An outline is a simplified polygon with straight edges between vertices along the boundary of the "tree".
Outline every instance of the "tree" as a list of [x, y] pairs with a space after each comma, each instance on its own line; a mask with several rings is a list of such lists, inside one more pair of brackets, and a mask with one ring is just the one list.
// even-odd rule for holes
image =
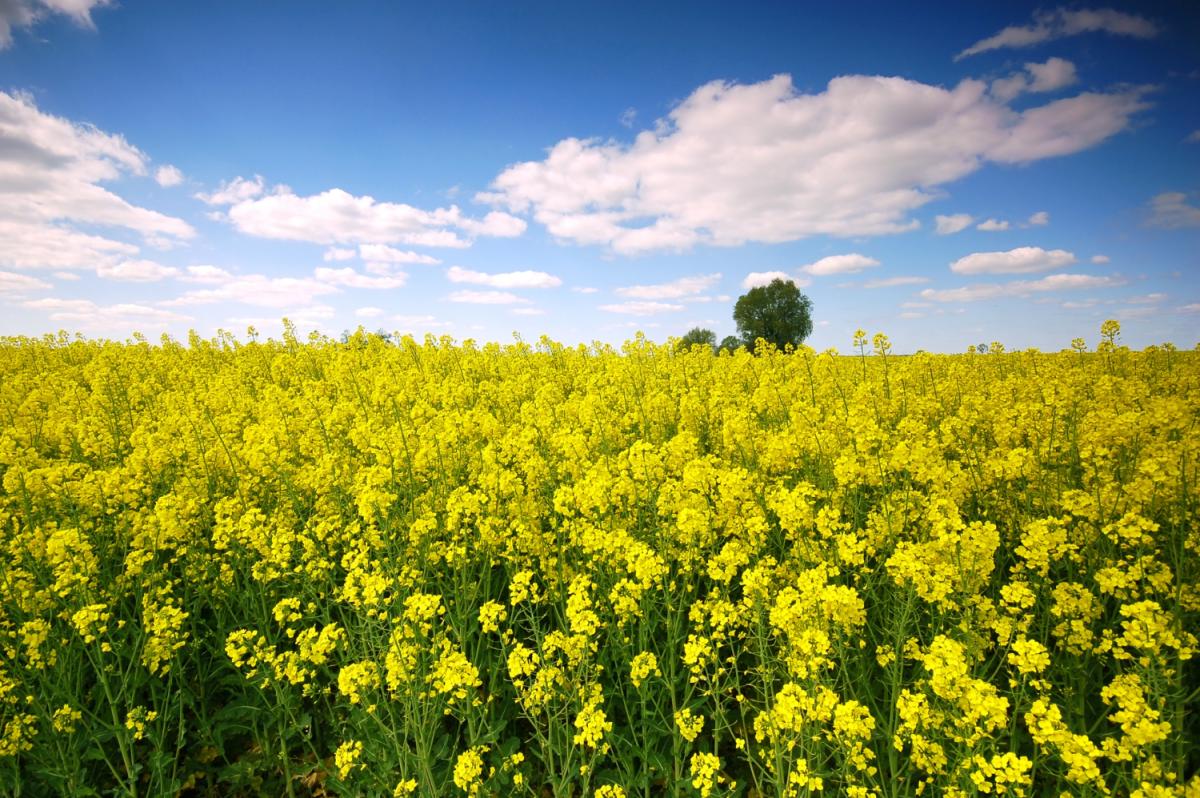
[[736, 336], [731, 335], [723, 338], [718, 347], [719, 351], [727, 351], [731, 353], [735, 352], [742, 344], [741, 339]]
[[770, 284], [753, 288], [738, 299], [735, 305], [733, 316], [744, 345], [753, 350], [756, 339], [761, 338], [782, 349], [788, 345], [797, 346], [811, 334], [813, 326], [811, 315], [812, 303], [793, 282], [776, 278]]
[[678, 351], [689, 351], [693, 345], [706, 345], [711, 348], [716, 348], [716, 336], [714, 332], [707, 329], [697, 327], [688, 331], [685, 335], [681, 337], [677, 345]]

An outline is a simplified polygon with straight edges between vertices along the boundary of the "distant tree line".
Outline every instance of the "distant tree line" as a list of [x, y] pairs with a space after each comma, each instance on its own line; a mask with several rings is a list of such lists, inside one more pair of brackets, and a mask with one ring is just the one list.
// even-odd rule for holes
[[698, 327], [691, 329], [679, 339], [678, 346], [682, 351], [697, 345], [707, 346], [717, 351], [732, 351], [742, 346], [754, 352], [758, 340], [762, 339], [782, 350], [789, 346], [798, 347], [811, 333], [813, 328], [811, 299], [804, 295], [792, 281], [776, 279], [769, 284], [753, 288], [737, 299], [733, 313], [738, 335], [727, 336], [718, 343], [714, 331]]

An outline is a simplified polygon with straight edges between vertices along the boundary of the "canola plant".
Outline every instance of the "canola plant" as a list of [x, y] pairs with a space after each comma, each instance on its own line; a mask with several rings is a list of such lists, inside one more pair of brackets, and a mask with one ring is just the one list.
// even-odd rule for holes
[[1196, 658], [1200, 571], [1197, 475], [1200, 458], [1200, 353], [1163, 346], [1130, 352], [1111, 323], [1095, 352], [1077, 339], [1072, 350], [894, 356], [885, 337], [855, 336], [853, 353], [679, 351], [638, 338], [621, 347], [378, 338], [250, 340], [89, 341], [65, 336], [0, 340], [0, 792], [11, 795], [680, 796], [1200, 796], [1200, 673]]

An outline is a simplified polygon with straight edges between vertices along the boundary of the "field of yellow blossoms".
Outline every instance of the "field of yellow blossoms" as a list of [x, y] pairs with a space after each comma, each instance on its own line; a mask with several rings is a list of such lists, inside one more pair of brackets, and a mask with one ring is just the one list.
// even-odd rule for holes
[[849, 353], [681, 351], [638, 338], [619, 348], [378, 338], [238, 339], [111, 343], [61, 337], [0, 339], [0, 793], [5, 795], [274, 796], [1024, 796], [1200, 796], [1200, 511], [1200, 353], [1166, 345], [1130, 352], [1109, 323], [1104, 340], [1049, 355], [1034, 351], [894, 356], [885, 337], [858, 335]]

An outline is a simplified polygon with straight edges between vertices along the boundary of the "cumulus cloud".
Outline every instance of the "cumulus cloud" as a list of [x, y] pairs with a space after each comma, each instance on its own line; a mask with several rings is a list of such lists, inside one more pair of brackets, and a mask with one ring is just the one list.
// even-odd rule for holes
[[[184, 221], [128, 202], [106, 187], [128, 175], [146, 175], [148, 158], [122, 137], [40, 111], [29, 94], [0, 92], [0, 267], [62, 269], [93, 268], [138, 254], [138, 245], [110, 237], [114, 231], [137, 234], [150, 243], [167, 245], [194, 236], [194, 229]], [[75, 225], [87, 225], [86, 232]]]
[[1200, 226], [1200, 207], [1188, 203], [1188, 196], [1182, 192], [1166, 192], [1155, 196], [1150, 203], [1150, 212], [1147, 222], [1150, 226], [1168, 229], [1175, 229]]
[[998, 99], [1007, 102], [1024, 93], [1041, 93], [1054, 91], [1079, 82], [1075, 65], [1071, 62], [1061, 58], [1053, 57], [1042, 63], [1031, 62], [1025, 64], [1024, 72], [1016, 73], [1007, 77], [993, 81], [990, 88], [992, 95]]
[[990, 218], [985, 221], [977, 225], [976, 229], [983, 231], [1007, 231], [1010, 227], [1010, 223], [1006, 220], [999, 220]]
[[339, 268], [319, 267], [314, 271], [314, 276], [318, 281], [338, 286], [354, 288], [389, 289], [402, 287], [407, 282], [407, 275], [402, 272], [395, 272], [382, 276], [372, 276], [363, 274], [350, 267]]
[[1033, 226], [1046, 226], [1049, 222], [1049, 213], [1046, 211], [1040, 211], [1032, 214], [1026, 223]]
[[752, 288], [768, 285], [776, 279], [787, 281], [793, 281], [792, 276], [785, 272], [781, 271], [768, 271], [764, 272], [751, 272], [744, 278], [741, 285], [744, 290], [748, 290]]
[[963, 213], [948, 215], [935, 215], [935, 221], [936, 231], [938, 235], [948, 235], [960, 232], [968, 227], [975, 221], [973, 215]]
[[929, 278], [918, 276], [894, 276], [896, 277], [886, 278], [868, 281], [863, 284], [863, 287], [869, 289], [884, 288], [929, 283]]
[[339, 288], [334, 284], [311, 278], [271, 277], [259, 274], [234, 276], [213, 288], [195, 289], [176, 298], [162, 302], [161, 306], [174, 307], [229, 302], [276, 309], [305, 307], [313, 304], [315, 297], [338, 292]]
[[450, 322], [440, 320], [431, 315], [396, 315], [391, 318], [400, 326], [400, 331], [412, 333], [435, 329], [443, 329], [453, 326]]
[[172, 165], [164, 165], [157, 168], [154, 174], [154, 178], [157, 184], [163, 187], [173, 187], [181, 184], [184, 180], [184, 175], [178, 168]]
[[[410, 264], [438, 264], [442, 262], [435, 257], [409, 250], [401, 250], [382, 244], [363, 244], [358, 247], [358, 253], [360, 258], [369, 263]], [[331, 251], [344, 252], [335, 248]], [[354, 250], [350, 250], [352, 258]]]
[[94, 330], [130, 332], [137, 328], [159, 329], [168, 324], [191, 320], [188, 316], [154, 307], [132, 303], [120, 303], [102, 306], [90, 300], [70, 300], [58, 298], [46, 298], [24, 302], [26, 307], [47, 312], [49, 320], [69, 324], [73, 327]]
[[487, 291], [469, 290], [462, 290], [450, 294], [447, 298], [450, 302], [470, 304], [499, 305], [528, 303], [530, 300], [509, 292], [494, 290]]
[[967, 302], [1026, 296], [1037, 293], [1110, 287], [1122, 285], [1124, 281], [1111, 277], [1064, 273], [1051, 275], [1035, 280], [1014, 281], [1002, 284], [980, 284], [952, 289], [925, 289], [919, 293], [921, 297], [936, 302]]
[[1144, 39], [1152, 38], [1160, 32], [1159, 25], [1143, 17], [1110, 9], [1074, 10], [1059, 8], [1052, 11], [1039, 11], [1035, 13], [1033, 23], [1025, 26], [1009, 26], [994, 35], [978, 41], [958, 54], [956, 60], [981, 53], [1004, 48], [1023, 48], [1066, 37], [1093, 32], [1101, 32]]
[[324, 252], [322, 257], [325, 262], [332, 262], [349, 260], [356, 257], [357, 251], [353, 248], [347, 248], [331, 247]]
[[1110, 257], [1102, 254], [1098, 254], [1091, 257], [1091, 262], [1095, 264], [1105, 264], [1110, 262]]
[[181, 274], [179, 279], [185, 282], [204, 284], [220, 284], [234, 279], [234, 275], [225, 269], [211, 265], [191, 265]]
[[1040, 247], [1027, 246], [1005, 251], [981, 252], [969, 254], [951, 263], [950, 268], [954, 273], [971, 275], [978, 274], [1014, 274], [1033, 273], [1062, 267], [1075, 263], [1076, 259], [1073, 253], [1060, 249], [1048, 251]]
[[722, 276], [719, 272], [714, 274], [690, 276], [664, 283], [647, 285], [637, 285], [618, 288], [613, 292], [620, 296], [635, 299], [657, 300], [666, 299], [677, 299], [687, 297], [693, 297], [708, 290], [717, 284]]
[[573, 293], [588, 294], [598, 293], [599, 289], [591, 286], [575, 286], [570, 289]]
[[451, 266], [445, 274], [451, 282], [484, 285], [504, 289], [535, 288], [550, 288], [562, 285], [561, 279], [546, 272], [527, 270], [499, 273], [486, 273], [467, 269], [457, 266]]
[[180, 270], [174, 267], [165, 266], [156, 262], [148, 260], [131, 260], [113, 264], [103, 263], [97, 266], [96, 275], [104, 279], [128, 282], [156, 282], [171, 277], [175, 277], [180, 274]]
[[[257, 237], [331, 245], [340, 244], [378, 245], [401, 244], [431, 247], [466, 248], [474, 237], [513, 237], [521, 235], [527, 227], [524, 220], [500, 211], [493, 211], [478, 219], [465, 216], [457, 206], [425, 210], [403, 203], [379, 201], [370, 196], [356, 196], [336, 187], [307, 197], [298, 195], [285, 185], [276, 185], [268, 192], [262, 176], [255, 176], [254, 181], [238, 177], [211, 193], [195, 195], [208, 204], [229, 206], [219, 219], [230, 222], [240, 232]], [[373, 262], [438, 262], [419, 255], [383, 247], [359, 255]]]
[[629, 301], [621, 303], [609, 304], [599, 306], [600, 310], [611, 313], [641, 316], [651, 316], [666, 312], [675, 312], [684, 310], [686, 305], [681, 304], [650, 301]]
[[0, 297], [20, 296], [32, 291], [51, 289], [51, 284], [36, 278], [27, 275], [0, 270]]
[[882, 235], [912, 230], [918, 223], [908, 215], [937, 195], [937, 188], [975, 172], [987, 162], [1021, 163], [1085, 150], [1129, 126], [1131, 116], [1146, 107], [1141, 88], [1106, 94], [1084, 94], [1018, 113], [995, 99], [980, 81], [967, 80], [950, 89], [896, 77], [850, 76], [834, 78], [820, 94], [798, 93], [789, 76], [782, 75], [747, 86], [716, 81], [699, 87], [652, 129], [640, 132], [631, 144], [570, 137], [554, 145], [544, 160], [513, 164], [476, 198], [516, 213], [528, 213], [561, 242], [606, 246], [621, 254], [685, 249], [699, 243], [729, 247], [747, 242], [782, 242], [820, 234], [836, 236]]
[[851, 274], [860, 272], [864, 269], [879, 266], [880, 262], [876, 259], [855, 253], [841, 255], [829, 256], [812, 263], [800, 267], [800, 272], [814, 276], [825, 276], [841, 274]]
[[261, 175], [255, 175], [253, 179], [248, 179], [238, 176], [229, 181], [223, 181], [214, 192], [199, 192], [193, 195], [206, 204], [215, 206], [232, 205], [260, 196], [265, 191], [265, 181]]
[[0, 4], [0, 50], [6, 49], [13, 43], [13, 30], [31, 27], [52, 15], [60, 15], [68, 17], [79, 26], [89, 29], [94, 29], [94, 23], [91, 17], [92, 10], [109, 5], [112, 0], [3, 0]]

